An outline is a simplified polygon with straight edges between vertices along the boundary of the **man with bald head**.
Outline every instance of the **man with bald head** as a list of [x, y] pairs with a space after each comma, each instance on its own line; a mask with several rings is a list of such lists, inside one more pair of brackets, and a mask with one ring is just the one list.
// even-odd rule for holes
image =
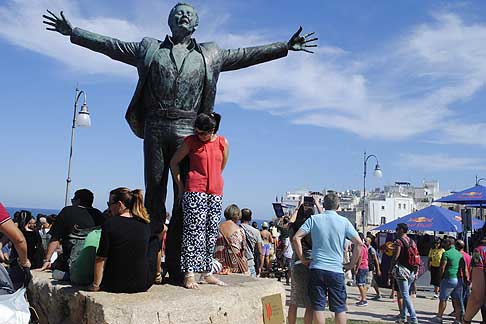
[[[170, 12], [168, 22], [172, 35], [168, 35], [162, 40], [146, 37], [139, 42], [126, 42], [73, 27], [61, 11], [60, 17], [48, 10], [49, 15], [43, 15], [48, 30], [55, 31], [70, 37], [71, 42], [108, 56], [113, 59], [137, 67], [139, 78], [136, 89], [126, 113], [126, 119], [132, 131], [140, 138], [144, 139], [144, 167], [146, 191], [145, 204], [151, 218], [152, 232], [156, 234], [162, 232], [166, 211], [165, 204], [170, 160], [186, 136], [193, 134], [195, 117], [201, 113], [210, 114], [213, 110], [216, 92], [216, 87], [220, 72], [236, 70], [272, 60], [285, 57], [289, 50], [311, 52], [308, 48], [318, 46], [308, 43], [318, 39], [309, 37], [314, 33], [301, 36], [302, 27], [288, 41], [253, 47], [233, 49], [221, 49], [214, 43], [198, 43], [192, 36], [199, 25], [199, 17], [193, 6], [186, 3], [177, 3]], [[168, 245], [167, 256], [169, 264], [171, 258], [170, 253], [179, 249], [169, 247], [175, 234], [176, 247], [181, 238], [181, 207], [177, 199], [174, 199], [172, 218], [167, 238]], [[183, 183], [187, 174], [188, 161], [184, 160], [181, 164], [180, 169]], [[174, 197], [179, 197], [177, 186], [173, 186]]]

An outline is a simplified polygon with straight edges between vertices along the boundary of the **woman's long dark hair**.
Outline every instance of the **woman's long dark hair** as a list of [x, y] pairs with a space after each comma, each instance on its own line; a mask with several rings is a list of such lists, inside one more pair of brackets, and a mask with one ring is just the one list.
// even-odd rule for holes
[[298, 210], [295, 222], [291, 224], [291, 227], [293, 231], [293, 234], [295, 234], [305, 222], [309, 217], [313, 215], [314, 211], [312, 207], [301, 205]]
[[26, 210], [21, 210], [20, 212], [16, 212], [14, 215], [14, 217], [13, 222], [18, 224], [19, 229], [22, 230], [23, 230], [25, 226], [33, 217], [31, 212]]

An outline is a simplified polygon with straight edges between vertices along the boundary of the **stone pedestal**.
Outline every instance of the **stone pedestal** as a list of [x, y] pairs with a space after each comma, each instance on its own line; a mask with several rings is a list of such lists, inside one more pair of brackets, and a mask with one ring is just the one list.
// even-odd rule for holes
[[263, 324], [263, 312], [261, 298], [273, 294], [281, 294], [283, 303], [285, 299], [285, 291], [283, 285], [275, 280], [267, 279], [256, 279], [239, 275], [219, 276], [229, 285], [223, 287], [205, 284], [200, 286], [199, 290], [191, 290], [176, 286], [168, 285], [154, 285], [148, 292], [133, 294], [117, 294], [102, 292], [88, 292], [79, 287], [72, 287], [64, 282], [59, 282], [51, 279], [51, 273], [44, 273], [34, 272], [33, 284], [29, 288], [29, 299], [32, 306], [37, 310], [42, 324], [163, 324], [207, 323], [216, 324], [229, 323], [234, 324], [239, 323], [250, 324], [254, 323]]

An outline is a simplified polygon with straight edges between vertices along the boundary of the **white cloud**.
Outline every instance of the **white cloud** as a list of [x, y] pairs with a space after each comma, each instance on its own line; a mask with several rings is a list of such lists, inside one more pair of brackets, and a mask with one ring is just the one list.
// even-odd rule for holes
[[[422, 139], [464, 144], [485, 144], [483, 127], [486, 121], [479, 119], [472, 127], [482, 134], [481, 138], [467, 132], [471, 125], [455, 126], [461, 113], [454, 106], [478, 93], [486, 83], [486, 23], [467, 23], [453, 13], [441, 13], [433, 16], [433, 20], [411, 29], [394, 43], [385, 45], [376, 52], [362, 53], [358, 56], [343, 49], [321, 43], [314, 55], [290, 52], [287, 58], [236, 72], [224, 73], [219, 84], [218, 103], [234, 103], [247, 109], [266, 110], [273, 114], [286, 115], [294, 123], [341, 129], [368, 138], [402, 139], [420, 135]], [[165, 15], [169, 12], [169, 4], [154, 3], [154, 10], [145, 15], [136, 10], [129, 19], [116, 18], [109, 15], [85, 17], [80, 2], [64, 0], [8, 0], [0, 9], [0, 36], [14, 44], [54, 58], [79, 73], [111, 75], [136, 78], [133, 68], [113, 61], [101, 55], [72, 45], [67, 38], [45, 30], [41, 17], [46, 8], [62, 9], [75, 25], [125, 40], [136, 41], [147, 35], [162, 35], [167, 31]], [[275, 39], [270, 32], [258, 32], [251, 30], [239, 33], [228, 28], [231, 13], [215, 13], [202, 6], [200, 10], [202, 26], [197, 35], [200, 40], [216, 40], [223, 46], [234, 47], [261, 44]]]
[[486, 146], [486, 123], [471, 123], [465, 124], [456, 123], [452, 124], [449, 124], [442, 129], [442, 137], [434, 141], [434, 142], [442, 144], [447, 144], [451, 143], [456, 144], [475, 144], [479, 145]]
[[134, 26], [121, 19], [103, 17], [91, 19], [82, 18], [79, 7], [74, 1], [60, 0], [41, 0], [37, 1], [21, 0], [9, 0], [5, 6], [0, 7], [0, 36], [16, 45], [53, 58], [60, 61], [73, 70], [80, 73], [97, 74], [110, 74], [135, 77], [133, 68], [113, 61], [106, 57], [72, 45], [68, 37], [52, 32], [46, 31], [43, 22], [42, 14], [47, 14], [46, 9], [50, 9], [58, 14], [58, 10], [64, 10], [67, 19], [76, 25], [95, 30], [102, 34], [106, 33], [123, 36], [131, 40], [140, 40], [143, 33]]
[[401, 154], [399, 164], [404, 167], [411, 168], [415, 168], [428, 171], [432, 170], [436, 171], [453, 170], [486, 170], [486, 166], [484, 163], [483, 159], [478, 158], [454, 156], [443, 154]]

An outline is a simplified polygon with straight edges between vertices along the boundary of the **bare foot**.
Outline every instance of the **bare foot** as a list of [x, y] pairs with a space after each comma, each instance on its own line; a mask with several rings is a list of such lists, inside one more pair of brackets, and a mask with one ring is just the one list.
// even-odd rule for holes
[[198, 283], [195, 281], [194, 276], [195, 275], [189, 275], [191, 276], [186, 276], [184, 279], [184, 287], [188, 289], [199, 289]]
[[209, 284], [217, 285], [220, 286], [226, 286], [226, 283], [218, 279], [214, 276], [213, 275], [203, 276], [205, 282]]

